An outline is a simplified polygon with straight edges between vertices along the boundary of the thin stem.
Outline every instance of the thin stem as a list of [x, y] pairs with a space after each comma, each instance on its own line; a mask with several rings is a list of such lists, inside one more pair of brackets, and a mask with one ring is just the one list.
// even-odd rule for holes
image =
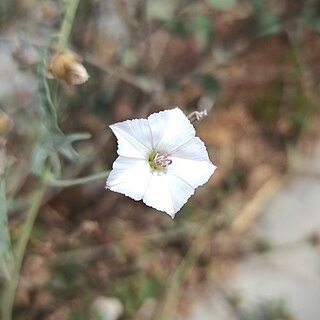
[[189, 270], [195, 263], [205, 248], [207, 243], [206, 239], [214, 226], [215, 222], [215, 215], [210, 214], [210, 215], [199, 231], [195, 238], [191, 247], [186, 257], [180, 264], [174, 273], [169, 281], [170, 285], [168, 290], [166, 296], [165, 300], [158, 315], [156, 316], [155, 320], [163, 320], [171, 318], [176, 306], [178, 301], [180, 297], [180, 293], [181, 287], [186, 277]]
[[45, 185], [47, 173], [46, 174], [46, 170], [42, 175], [37, 188], [33, 194], [31, 200], [31, 204], [27, 213], [26, 220], [23, 226], [22, 232], [18, 242], [15, 254], [15, 265], [11, 277], [11, 281], [7, 283], [4, 291], [2, 305], [2, 320], [11, 320], [13, 307], [16, 291], [19, 281], [19, 277], [21, 269], [23, 259], [24, 255], [31, 232], [39, 209], [41, 205], [41, 201], [45, 190]]
[[5, 140], [0, 138], [0, 234], [1, 238], [0, 249], [0, 271], [8, 282], [10, 279], [13, 262], [12, 249], [11, 242], [8, 224], [8, 207], [6, 193], [6, 176], [5, 171], [6, 163]]
[[[11, 280], [6, 283], [3, 293], [2, 300], [2, 311], [1, 309], [2, 320], [11, 320], [16, 291], [19, 281], [19, 277], [24, 255], [36, 217], [39, 210], [44, 193], [48, 173], [46, 168], [41, 176], [37, 189], [34, 192], [31, 199], [31, 204], [27, 213], [26, 220], [23, 226], [22, 232], [19, 238], [15, 253], [15, 264], [12, 271]], [[79, 0], [69, 0], [67, 3], [65, 16], [62, 24], [58, 46], [58, 50], [64, 50], [68, 43]]]
[[63, 23], [61, 28], [59, 41], [58, 44], [58, 49], [62, 51], [66, 48], [71, 32], [77, 8], [78, 8], [79, 0], [69, 0], [66, 5], [67, 6], [65, 15]]
[[104, 179], [109, 175], [110, 171], [105, 171], [103, 172], [102, 172], [85, 177], [77, 178], [78, 179], [60, 180], [52, 178], [50, 180], [49, 178], [48, 185], [56, 187], [68, 187], [83, 184], [90, 182], [99, 180]]

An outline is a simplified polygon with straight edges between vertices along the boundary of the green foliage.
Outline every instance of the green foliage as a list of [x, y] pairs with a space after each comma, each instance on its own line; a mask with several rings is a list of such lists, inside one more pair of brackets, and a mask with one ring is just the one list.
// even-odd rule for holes
[[124, 302], [126, 316], [132, 319], [142, 302], [149, 298], [155, 297], [159, 295], [163, 292], [164, 288], [164, 284], [161, 280], [157, 278], [144, 275], [140, 275], [129, 279], [119, 280], [114, 284], [113, 293], [116, 296], [122, 301]]
[[299, 133], [315, 109], [315, 106], [313, 102], [310, 98], [301, 87], [297, 89], [299, 90], [295, 90], [294, 94], [291, 96], [291, 100], [292, 110], [290, 118], [291, 129], [294, 134]]
[[49, 287], [54, 293], [60, 297], [68, 298], [80, 290], [88, 290], [88, 280], [85, 275], [86, 275], [86, 265], [80, 262], [71, 261], [59, 266], [55, 267], [53, 274], [50, 280]]
[[150, 19], [154, 19], [161, 20], [165, 21], [173, 18], [175, 9], [177, 4], [177, 0], [154, 0], [150, 1], [147, 1], [147, 7], [146, 11], [147, 13], [147, 17]]
[[199, 43], [201, 48], [205, 49], [209, 47], [212, 42], [212, 37], [213, 31], [212, 33], [213, 27], [211, 21], [206, 15], [198, 14], [193, 17], [192, 23], [192, 27], [194, 31], [194, 33]]
[[216, 98], [218, 94], [220, 89], [219, 82], [213, 77], [209, 74], [205, 73], [198, 73], [200, 74], [196, 74], [194, 77], [195, 82], [198, 83], [203, 90], [204, 94], [208, 97], [212, 98]]
[[0, 1], [0, 25], [2, 25], [3, 21], [5, 18], [8, 4], [8, 0], [4, 0]]
[[264, 302], [260, 304], [252, 311], [248, 312], [244, 312], [244, 313], [241, 318], [241, 319], [246, 320], [294, 320], [285, 306], [282, 302], [278, 302], [271, 301], [269, 302]]
[[71, 161], [80, 161], [81, 157], [73, 147], [72, 144], [75, 142], [84, 140], [90, 138], [90, 135], [85, 133], [77, 133], [68, 135], [64, 135], [58, 125], [56, 108], [52, 101], [50, 89], [45, 75], [45, 71], [47, 58], [47, 53], [48, 47], [45, 47], [41, 55], [42, 57], [42, 61], [38, 67], [39, 92], [41, 107], [41, 123], [39, 137], [32, 155], [32, 172], [39, 175], [43, 172], [45, 166], [48, 165], [54, 176], [59, 176], [61, 169], [59, 155], [62, 155]]
[[179, 37], [184, 37], [189, 35], [190, 33], [190, 29], [182, 19], [175, 18], [168, 20], [165, 24], [165, 28], [172, 34]]
[[218, 9], [227, 10], [232, 9], [232, 7], [236, 4], [236, 0], [206, 0], [207, 3], [211, 6]]
[[133, 69], [137, 66], [139, 61], [137, 56], [135, 52], [133, 50], [127, 49], [126, 51], [125, 49], [121, 55], [121, 59], [122, 65], [129, 69]]
[[260, 97], [255, 99], [249, 106], [251, 111], [257, 120], [261, 121], [266, 127], [268, 129], [273, 129], [276, 124], [280, 114], [280, 106], [283, 89], [283, 79], [277, 78], [270, 83], [269, 88], [264, 95]]
[[281, 30], [281, 25], [279, 17], [278, 17], [271, 12], [267, 9], [266, 4], [264, 0], [248, 0], [252, 7], [254, 12], [254, 16], [256, 23], [256, 36], [260, 37], [269, 35], [277, 33]]
[[264, 238], [259, 238], [261, 239], [258, 239], [255, 245], [257, 251], [263, 253], [268, 252], [272, 249], [272, 245], [268, 239]]
[[82, 302], [78, 308], [72, 311], [72, 313], [68, 316], [67, 320], [86, 320], [90, 319], [95, 320], [100, 320], [91, 317], [90, 306], [89, 302], [86, 300], [84, 301], [82, 301]]
[[18, 13], [16, 12], [17, 6], [17, 0], [0, 0], [0, 27], [5, 23], [6, 23], [8, 18], [13, 12]]
[[302, 11], [301, 16], [301, 20], [313, 28], [318, 29], [320, 29], [320, 8], [319, 4], [315, 6], [306, 6], [304, 10]]
[[[202, 49], [206, 49], [209, 48], [212, 42], [213, 32], [213, 24], [211, 20], [207, 15], [201, 14], [192, 14], [188, 20], [176, 17], [173, 18], [166, 21], [165, 28], [173, 35], [179, 37], [184, 37], [194, 35], [198, 41], [199, 44]], [[191, 23], [188, 21], [191, 20]]]

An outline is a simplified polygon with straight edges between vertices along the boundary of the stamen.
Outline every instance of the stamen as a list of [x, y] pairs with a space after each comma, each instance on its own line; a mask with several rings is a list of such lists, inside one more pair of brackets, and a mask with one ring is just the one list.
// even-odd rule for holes
[[156, 151], [153, 151], [150, 155], [148, 159], [149, 164], [152, 169], [158, 171], [163, 171], [165, 172], [170, 164], [172, 164], [172, 160], [168, 157], [171, 155], [167, 153], [163, 154], [160, 153]]

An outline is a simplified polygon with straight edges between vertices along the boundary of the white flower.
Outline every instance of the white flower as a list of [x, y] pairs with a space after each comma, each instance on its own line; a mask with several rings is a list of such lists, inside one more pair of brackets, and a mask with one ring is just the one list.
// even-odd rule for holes
[[147, 119], [137, 119], [124, 121], [110, 126], [118, 141], [118, 157], [114, 163], [113, 168], [106, 182], [106, 188], [126, 195], [135, 200], [142, 200], [147, 205], [167, 213], [173, 218], [194, 192], [195, 188], [206, 183], [216, 168], [210, 161], [204, 144], [195, 134], [195, 130], [189, 120], [179, 108], [175, 108], [150, 115]]

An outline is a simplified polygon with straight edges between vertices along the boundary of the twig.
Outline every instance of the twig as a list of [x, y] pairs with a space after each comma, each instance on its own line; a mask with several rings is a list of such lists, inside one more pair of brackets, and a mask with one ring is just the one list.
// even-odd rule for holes
[[243, 233], [248, 230], [257, 217], [258, 214], [264, 203], [266, 203], [269, 198], [277, 192], [281, 186], [281, 180], [277, 175], [263, 184], [263, 186], [258, 190], [250, 201], [246, 203], [242, 209], [237, 215], [233, 221], [230, 228], [232, 233], [239, 235]]
[[[161, 308], [160, 314], [156, 318], [156, 320], [166, 320], [172, 318], [172, 314], [173, 314], [180, 296], [180, 290], [186, 277], [188, 272], [198, 259], [202, 252], [204, 251], [208, 241], [206, 240], [215, 224], [216, 220], [216, 216], [210, 212], [210, 214], [204, 225], [200, 228], [186, 257], [180, 264], [168, 283], [170, 283], [164, 302]], [[273, 177], [262, 186], [254, 196], [252, 200], [244, 206], [243, 210], [237, 216], [231, 225], [231, 229], [233, 232], [238, 234], [245, 231], [251, 224], [251, 223], [256, 216], [263, 203], [270, 197], [271, 193], [275, 192], [280, 185], [280, 179], [277, 177]]]
[[83, 184], [90, 182], [99, 180], [104, 179], [106, 179], [110, 171], [104, 171], [99, 173], [88, 176], [75, 179], [60, 180], [52, 178], [51, 177], [48, 181], [48, 185], [56, 187], [68, 187]]
[[193, 266], [205, 248], [207, 243], [206, 239], [214, 226], [216, 221], [216, 216], [211, 211], [207, 220], [206, 218], [206, 223], [200, 228], [186, 257], [180, 264], [168, 282], [170, 285], [167, 292], [165, 300], [162, 306], [159, 315], [154, 319], [159, 320], [166, 320], [172, 318], [173, 311], [174, 311], [180, 296], [180, 290], [183, 283], [191, 266]]
[[38, 211], [41, 205], [41, 201], [45, 190], [45, 186], [47, 171], [42, 173], [38, 186], [33, 195], [31, 199], [31, 204], [28, 211], [26, 216], [26, 220], [23, 226], [22, 232], [18, 242], [15, 254], [15, 263], [11, 277], [11, 281], [7, 283], [4, 291], [2, 303], [2, 320], [12, 320], [12, 312], [15, 296], [16, 290], [18, 285], [20, 272], [25, 251]]
[[145, 83], [141, 82], [139, 78], [129, 73], [125, 70], [122, 68], [112, 68], [101, 64], [92, 57], [91, 57], [87, 55], [83, 58], [85, 58], [86, 62], [99, 69], [111, 76], [119, 79], [139, 89], [145, 93], [149, 94], [154, 92], [154, 88], [158, 88], [160, 86], [156, 83], [158, 82], [154, 79], [148, 79], [148, 82]]
[[60, 34], [60, 36], [58, 44], [58, 49], [62, 51], [66, 48], [67, 43], [68, 43], [76, 12], [77, 8], [78, 8], [79, 0], [69, 0], [66, 5], [67, 7], [65, 15], [61, 29]]

